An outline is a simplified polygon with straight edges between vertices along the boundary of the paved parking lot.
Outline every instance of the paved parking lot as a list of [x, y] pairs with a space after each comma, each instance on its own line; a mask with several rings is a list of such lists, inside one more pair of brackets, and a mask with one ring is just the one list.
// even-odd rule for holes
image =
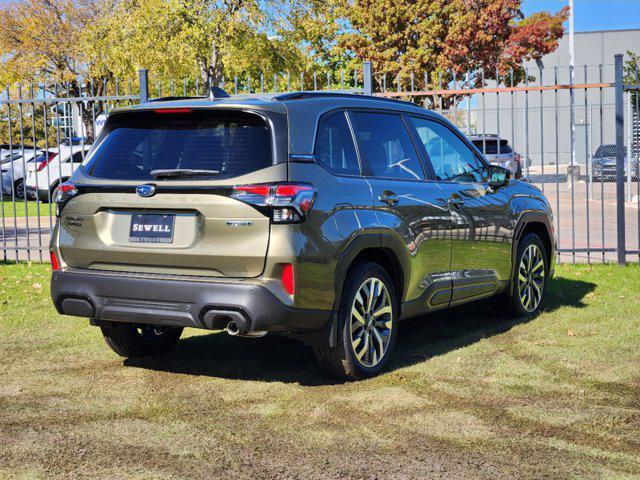
[[[559, 248], [562, 252], [559, 259], [564, 262], [616, 261], [617, 232], [615, 182], [596, 183], [591, 186], [593, 190], [589, 196], [589, 183], [582, 181], [571, 183], [566, 182], [550, 183], [535, 183], [539, 188], [543, 189], [553, 208], [556, 221], [556, 232]], [[637, 197], [631, 202], [625, 202], [625, 214], [626, 246], [627, 250], [636, 251], [640, 250], [639, 221], [640, 214]], [[638, 261], [639, 257], [637, 253], [627, 254], [627, 261]], [[603, 252], [585, 252], [587, 248], [614, 250]], [[632, 193], [637, 189], [637, 181], [632, 187]], [[573, 252], [564, 252], [569, 249]]]

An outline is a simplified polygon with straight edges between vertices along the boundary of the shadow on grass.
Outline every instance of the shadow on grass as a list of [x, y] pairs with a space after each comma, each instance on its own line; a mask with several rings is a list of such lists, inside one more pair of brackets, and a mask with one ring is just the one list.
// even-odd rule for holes
[[[203, 375], [231, 379], [294, 383], [305, 385], [324, 385], [332, 383], [315, 364], [310, 349], [302, 346], [299, 342], [276, 335], [270, 335], [257, 339], [232, 338], [222, 331], [209, 334], [183, 338], [174, 351], [164, 356], [139, 359], [129, 359], [124, 362], [126, 366], [191, 375]], [[494, 298], [484, 300], [400, 322], [396, 347], [386, 372], [418, 363], [439, 355], [468, 346], [482, 339], [506, 332], [515, 326], [531, 320], [524, 318], [513, 318], [506, 315], [501, 303]], [[597, 286], [593, 283], [563, 278], [551, 279], [547, 293], [544, 311], [551, 312], [564, 306], [580, 308], [585, 306], [582, 299]]]

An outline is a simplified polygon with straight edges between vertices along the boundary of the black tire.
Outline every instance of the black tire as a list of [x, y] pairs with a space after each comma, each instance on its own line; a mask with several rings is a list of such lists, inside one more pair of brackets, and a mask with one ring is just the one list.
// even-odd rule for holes
[[125, 323], [114, 323], [107, 327], [101, 327], [102, 334], [106, 342], [112, 350], [122, 357], [135, 358], [163, 354], [168, 352], [173, 349], [180, 337], [183, 329], [172, 327], [160, 327], [149, 325], [137, 325]]
[[[336, 347], [314, 347], [314, 355], [318, 364], [332, 376], [338, 379], [353, 381], [372, 377], [378, 374], [386, 365], [395, 345], [397, 330], [397, 298], [395, 286], [387, 272], [378, 264], [371, 262], [366, 262], [357, 265], [350, 269], [344, 284], [338, 312]], [[370, 281], [374, 281], [374, 291], [379, 291], [378, 296], [373, 295], [374, 305], [367, 309], [365, 305], [369, 299], [361, 297], [359, 302], [356, 297], [361, 289], [371, 285]], [[361, 321], [356, 320], [352, 313], [353, 308], [358, 310]], [[360, 360], [355, 351], [361, 342]], [[352, 335], [356, 336], [357, 345], [353, 347]], [[376, 317], [371, 312], [377, 312], [383, 312]], [[359, 308], [357, 304], [364, 308]]]
[[[543, 304], [548, 280], [549, 268], [547, 254], [543, 243], [537, 235], [531, 233], [526, 235], [519, 241], [512, 283], [512, 290], [511, 295], [505, 297], [509, 313], [517, 317], [533, 317], [538, 314]], [[538, 266], [533, 272], [527, 271], [531, 251], [537, 251], [541, 258], [533, 260], [531, 265], [532, 269], [542, 261], [542, 272]]]

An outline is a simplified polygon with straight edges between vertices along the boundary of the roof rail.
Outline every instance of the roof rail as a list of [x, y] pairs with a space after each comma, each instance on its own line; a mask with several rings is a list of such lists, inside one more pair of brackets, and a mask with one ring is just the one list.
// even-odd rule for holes
[[410, 102], [383, 97], [363, 95], [364, 94], [357, 94], [345, 92], [333, 91], [299, 91], [295, 92], [289, 92], [271, 97], [273, 101], [284, 101], [308, 98], [335, 97], [341, 97], [362, 99], [379, 101], [400, 103], [405, 105]]

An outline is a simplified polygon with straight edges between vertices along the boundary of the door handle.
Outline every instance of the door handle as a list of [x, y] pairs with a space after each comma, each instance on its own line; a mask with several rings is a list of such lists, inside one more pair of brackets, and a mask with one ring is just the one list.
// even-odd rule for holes
[[393, 206], [397, 205], [399, 201], [397, 195], [394, 191], [386, 190], [378, 197], [380, 201], [389, 205], [389, 206]]
[[449, 198], [448, 203], [451, 205], [459, 209], [460, 208], [464, 205], [464, 199], [458, 195], [453, 195]]

